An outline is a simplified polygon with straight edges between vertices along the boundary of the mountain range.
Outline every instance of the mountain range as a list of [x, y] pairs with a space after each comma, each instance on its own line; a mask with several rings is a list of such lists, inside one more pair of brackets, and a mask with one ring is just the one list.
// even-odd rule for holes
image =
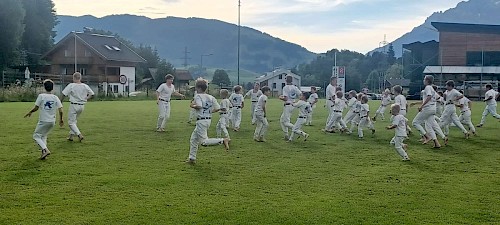
[[[158, 19], [152, 19], [144, 16], [126, 15], [114, 15], [98, 18], [89, 15], [77, 17], [59, 15], [58, 19], [59, 23], [55, 28], [57, 35], [55, 39], [57, 41], [61, 39], [71, 31], [81, 31], [85, 27], [109, 31], [113, 32], [137, 45], [149, 45], [157, 49], [160, 56], [166, 59], [177, 67], [182, 66], [185, 57], [189, 65], [198, 65], [203, 64], [204, 67], [236, 69], [237, 65], [238, 26], [233, 24], [211, 19], [170, 17]], [[303, 47], [280, 39], [254, 29], [241, 26], [241, 47], [240, 62], [241, 68], [259, 73], [269, 71], [278, 66], [290, 68], [313, 59], [316, 55]], [[186, 48], [188, 53], [186, 57]]]
[[[467, 23], [472, 24], [487, 24], [500, 25], [500, 0], [470, 0], [458, 3], [456, 7], [447, 10], [443, 12], [436, 12], [427, 18], [424, 23], [392, 42], [396, 56], [400, 57], [402, 54], [402, 45], [419, 41], [421, 42], [425, 42], [433, 40], [439, 41], [439, 33], [431, 24], [431, 22]], [[384, 47], [378, 48], [372, 51], [383, 51]], [[385, 46], [385, 50], [388, 50], [387, 46]]]

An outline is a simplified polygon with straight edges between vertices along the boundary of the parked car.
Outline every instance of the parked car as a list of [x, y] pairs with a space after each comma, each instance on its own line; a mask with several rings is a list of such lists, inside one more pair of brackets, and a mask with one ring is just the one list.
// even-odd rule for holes
[[381, 94], [371, 93], [367, 93], [366, 95], [368, 96], [370, 100], [380, 100], [382, 99], [382, 95]]

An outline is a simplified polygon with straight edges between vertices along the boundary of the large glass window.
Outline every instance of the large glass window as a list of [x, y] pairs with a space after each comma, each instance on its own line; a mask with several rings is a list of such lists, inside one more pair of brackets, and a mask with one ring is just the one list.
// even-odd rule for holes
[[467, 66], [500, 66], [500, 51], [490, 51], [486, 52], [476, 51], [474, 52], [467, 52]]

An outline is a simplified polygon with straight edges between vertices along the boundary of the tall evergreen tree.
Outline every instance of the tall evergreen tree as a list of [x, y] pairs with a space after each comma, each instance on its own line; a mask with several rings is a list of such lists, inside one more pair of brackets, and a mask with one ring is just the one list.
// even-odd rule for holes
[[40, 59], [41, 55], [48, 51], [53, 46], [56, 33], [53, 29], [57, 24], [57, 18], [52, 0], [23, 0], [21, 1], [26, 12], [24, 19], [25, 31], [22, 37], [21, 47], [26, 53], [26, 59], [28, 64], [38, 64]]
[[0, 35], [0, 72], [6, 67], [14, 63], [18, 57], [18, 53], [17, 49], [21, 41], [20, 37], [22, 36], [24, 29], [23, 20], [25, 13], [21, 3], [17, 0], [0, 0], [0, 29], [2, 32]]

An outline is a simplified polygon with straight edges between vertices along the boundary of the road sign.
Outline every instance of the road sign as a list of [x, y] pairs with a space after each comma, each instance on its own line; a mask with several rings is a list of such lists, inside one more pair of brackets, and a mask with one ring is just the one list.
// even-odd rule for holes
[[125, 85], [126, 84], [128, 79], [127, 78], [125, 75], [120, 75], [120, 76], [119, 80], [122, 85]]
[[332, 76], [337, 78], [337, 87], [341, 88], [343, 92], [346, 92], [348, 90], [345, 90], [346, 80], [346, 72], [345, 67], [341, 66], [334, 66], [332, 70]]

